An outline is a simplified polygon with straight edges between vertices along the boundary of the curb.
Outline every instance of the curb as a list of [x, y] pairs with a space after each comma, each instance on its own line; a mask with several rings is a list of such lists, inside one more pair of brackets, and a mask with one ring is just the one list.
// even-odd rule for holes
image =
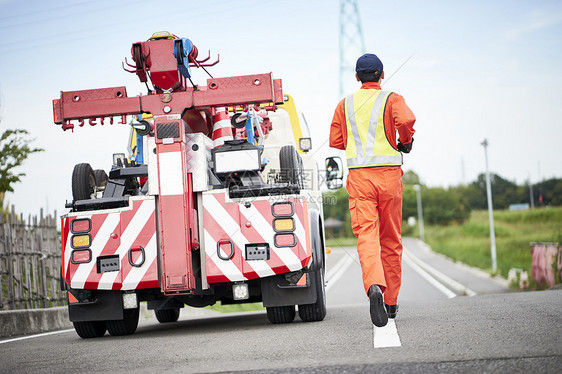
[[16, 310], [0, 311], [0, 337], [4, 338], [25, 335], [34, 334], [64, 329], [68, 328], [72, 328], [72, 324], [69, 320], [68, 313], [68, 307], [58, 307], [39, 309]]

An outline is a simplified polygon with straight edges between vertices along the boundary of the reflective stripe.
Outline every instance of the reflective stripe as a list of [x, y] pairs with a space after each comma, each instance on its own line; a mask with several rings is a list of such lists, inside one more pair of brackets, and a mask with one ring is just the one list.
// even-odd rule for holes
[[355, 111], [354, 106], [353, 95], [350, 95], [346, 101], [347, 111], [347, 115], [353, 137], [355, 143], [356, 155], [358, 154], [357, 149], [363, 150], [363, 146], [358, 130], [357, 123], [355, 117]]
[[373, 156], [369, 157], [367, 156], [359, 158], [349, 159], [347, 160], [349, 168], [365, 167], [374, 166], [392, 166], [397, 164], [402, 165], [402, 155], [399, 156]]
[[[375, 140], [376, 135], [378, 118], [380, 113], [383, 102], [389, 94], [385, 91], [381, 91], [375, 100], [369, 123], [369, 128], [367, 142], [367, 148], [365, 154], [366, 156], [374, 154]], [[384, 128], [381, 129], [384, 130]]]
[[[350, 168], [385, 166], [398, 166], [402, 165], [402, 154], [389, 144], [385, 131], [384, 114], [385, 104], [391, 92], [378, 90], [368, 90], [375, 92], [372, 93], [361, 90], [347, 97], [345, 104], [348, 133], [348, 140], [346, 150], [347, 161]], [[362, 107], [366, 104], [373, 102], [371, 111]], [[362, 101], [360, 106], [356, 108], [356, 98]], [[360, 116], [359, 126], [356, 114]], [[369, 116], [368, 124], [366, 122], [367, 116]]]

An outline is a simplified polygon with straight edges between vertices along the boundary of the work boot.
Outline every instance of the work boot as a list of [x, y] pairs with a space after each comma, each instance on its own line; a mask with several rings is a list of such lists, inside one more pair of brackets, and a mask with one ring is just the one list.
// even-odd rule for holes
[[394, 319], [395, 318], [398, 311], [399, 307], [396, 303], [396, 305], [389, 305], [385, 303], [385, 307], [387, 311], [388, 318]]
[[373, 324], [378, 327], [382, 327], [386, 325], [388, 321], [388, 317], [383, 300], [383, 295], [381, 290], [378, 285], [371, 285], [368, 292], [368, 296], [370, 301], [370, 313], [371, 319]]

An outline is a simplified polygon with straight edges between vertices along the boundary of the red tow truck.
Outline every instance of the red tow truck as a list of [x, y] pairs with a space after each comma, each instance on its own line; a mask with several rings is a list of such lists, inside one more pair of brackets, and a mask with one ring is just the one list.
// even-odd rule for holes
[[190, 69], [212, 66], [208, 58], [198, 59], [198, 49], [188, 38], [180, 38], [167, 32], [158, 32], [146, 41], [132, 44], [132, 64], [125, 59], [124, 69], [137, 75], [148, 89], [147, 95], [128, 97], [125, 86], [61, 92], [60, 98], [53, 100], [54, 122], [67, 131], [83, 125], [131, 124], [137, 136], [137, 157], [133, 159], [116, 156], [109, 172], [94, 169], [87, 163], [76, 164], [72, 174], [72, 201], [67, 204], [68, 212], [61, 217], [62, 255], [62, 275], [68, 294], [69, 317], [81, 338], [101, 337], [107, 331], [114, 336], [132, 334], [137, 330], [140, 302], [147, 302], [148, 309], [153, 309], [159, 322], [176, 322], [183, 306], [202, 307], [220, 302], [224, 304], [262, 302], [271, 323], [291, 323], [297, 312], [303, 321], [322, 321], [326, 314], [324, 231], [318, 168], [310, 152], [312, 145], [301, 117], [297, 115], [292, 98], [283, 94], [281, 80], [273, 79], [271, 73], [208, 79], [205, 85], [194, 85]]

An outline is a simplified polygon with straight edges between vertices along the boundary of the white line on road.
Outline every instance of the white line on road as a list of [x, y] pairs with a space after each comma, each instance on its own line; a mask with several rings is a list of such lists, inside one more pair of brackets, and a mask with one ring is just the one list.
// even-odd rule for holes
[[326, 277], [327, 281], [327, 284], [325, 288], [326, 292], [337, 282], [353, 262], [354, 262], [354, 258], [350, 255], [345, 254], [347, 255], [339, 261], [328, 273]]
[[469, 296], [475, 296], [477, 293], [467, 287], [451, 278], [425, 262], [419, 258], [413, 255], [408, 257], [409, 259], [424, 270], [430, 275], [442, 284], [446, 284], [451, 290], [455, 291], [459, 294]]
[[414, 270], [421, 276], [425, 279], [432, 285], [447, 296], [449, 298], [453, 298], [457, 296], [456, 294], [437, 281], [437, 280], [424, 270], [412, 260], [405, 250], [403, 253], [403, 260]]
[[74, 329], [65, 329], [67, 330], [62, 330], [44, 333], [27, 336], [6, 340], [0, 341], [0, 344], [8, 343], [23, 340], [41, 337], [51, 335], [75, 331]]
[[401, 342], [399, 337], [394, 319], [389, 319], [387, 325], [383, 327], [377, 327], [373, 325], [373, 334], [374, 348], [399, 347], [401, 347]]

